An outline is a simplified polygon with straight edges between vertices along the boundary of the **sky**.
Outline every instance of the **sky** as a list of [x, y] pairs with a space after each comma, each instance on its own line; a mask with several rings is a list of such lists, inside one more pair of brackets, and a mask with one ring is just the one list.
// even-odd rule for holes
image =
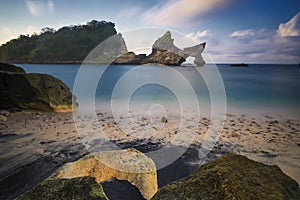
[[207, 42], [205, 53], [211, 58], [211, 62], [220, 63], [246, 62], [251, 63], [300, 63], [300, 0], [294, 0], [173, 0], [89, 0], [83, 1], [77, 0], [0, 0], [0, 45], [22, 34], [28, 34], [39, 33], [42, 27], [51, 27], [55, 29], [68, 25], [74, 25], [83, 24], [94, 19], [115, 22], [117, 31], [123, 33], [134, 30], [152, 27], [167, 29], [181, 33], [198, 43]]

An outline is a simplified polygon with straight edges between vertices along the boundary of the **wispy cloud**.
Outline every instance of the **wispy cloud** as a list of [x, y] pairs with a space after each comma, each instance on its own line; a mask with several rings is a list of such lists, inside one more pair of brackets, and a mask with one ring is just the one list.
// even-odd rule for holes
[[253, 36], [254, 36], [255, 33], [254, 32], [252, 29], [246, 29], [248, 30], [243, 30], [235, 31], [229, 36], [233, 38], [243, 39]]
[[39, 0], [41, 1], [35, 0], [25, 0], [25, 3], [30, 13], [34, 16], [41, 16], [47, 14], [45, 13], [53, 12], [54, 10], [54, 4], [52, 0]]
[[196, 18], [210, 11], [214, 10], [223, 6], [227, 4], [231, 0], [208, 0], [210, 1], [204, 0], [168, 0], [160, 3], [151, 8], [145, 13], [143, 17], [146, 21], [156, 25], [167, 26], [173, 26], [189, 24], [196, 21]]
[[186, 35], [187, 37], [192, 39], [193, 40], [198, 43], [203, 42], [203, 40], [205, 40], [211, 38], [213, 36], [210, 30], [205, 30], [203, 31], [199, 31], [195, 33], [190, 33]]
[[296, 36], [300, 36], [300, 12], [298, 12], [294, 17], [290, 19], [290, 21], [283, 23], [279, 25], [279, 28], [277, 32], [279, 36], [283, 37]]

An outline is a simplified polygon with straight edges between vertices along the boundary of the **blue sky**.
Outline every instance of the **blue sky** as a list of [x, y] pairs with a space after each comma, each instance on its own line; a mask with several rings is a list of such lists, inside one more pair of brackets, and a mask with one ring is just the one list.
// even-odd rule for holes
[[281, 63], [300, 63], [300, 0], [184, 0], [116, 0], [90, 0], [85, 1], [73, 0], [1, 0], [0, 5], [0, 45], [22, 34], [38, 33], [42, 27], [52, 27], [57, 29], [63, 26], [74, 24], [83, 24], [93, 19], [111, 21], [115, 23], [117, 31], [123, 33], [130, 30], [148, 27], [158, 27], [181, 32], [197, 42], [207, 41], [206, 53], [216, 62]]

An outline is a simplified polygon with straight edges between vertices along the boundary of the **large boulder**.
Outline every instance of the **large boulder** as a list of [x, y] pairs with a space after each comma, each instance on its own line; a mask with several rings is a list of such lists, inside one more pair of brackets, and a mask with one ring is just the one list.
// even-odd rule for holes
[[40, 183], [36, 186], [22, 195], [17, 198], [17, 200], [23, 200], [44, 199], [71, 199], [94, 200], [108, 200], [100, 184], [96, 182], [95, 178], [91, 177], [77, 177], [79, 178], [68, 179], [64, 179], [46, 180]]
[[[0, 70], [0, 109], [25, 109], [46, 111], [65, 112], [73, 111], [77, 107], [76, 103], [72, 103], [75, 99], [70, 90], [62, 81], [52, 76], [45, 74], [28, 73], [11, 72], [7, 72], [7, 69], [6, 72]], [[11, 68], [12, 70], [17, 71]]]
[[49, 179], [66, 178], [73, 178], [85, 176], [91, 176], [96, 178], [97, 182], [101, 182], [115, 178], [119, 180], [125, 180], [129, 182], [133, 185], [137, 187], [145, 199], [149, 199], [156, 193], [158, 188], [157, 181], [156, 167], [154, 162], [144, 154], [134, 149], [128, 149], [124, 150], [117, 150], [98, 152], [92, 153], [74, 162], [65, 164], [52, 175]]
[[202, 166], [197, 170], [185, 178], [174, 182], [163, 187], [157, 192], [152, 200], [165, 199], [244, 199], [300, 199], [300, 191], [298, 183], [286, 175], [276, 166], [271, 166], [253, 161], [244, 156], [233, 154], [229, 154], [223, 157]]

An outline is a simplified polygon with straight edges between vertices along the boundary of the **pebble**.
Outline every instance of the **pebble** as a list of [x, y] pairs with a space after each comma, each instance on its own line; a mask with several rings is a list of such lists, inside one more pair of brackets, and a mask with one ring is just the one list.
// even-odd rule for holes
[[0, 113], [0, 114], [4, 116], [8, 116], [10, 112], [5, 110], [1, 110]]
[[3, 116], [5, 115], [0, 115], [0, 121], [4, 122], [7, 121], [7, 117]]

